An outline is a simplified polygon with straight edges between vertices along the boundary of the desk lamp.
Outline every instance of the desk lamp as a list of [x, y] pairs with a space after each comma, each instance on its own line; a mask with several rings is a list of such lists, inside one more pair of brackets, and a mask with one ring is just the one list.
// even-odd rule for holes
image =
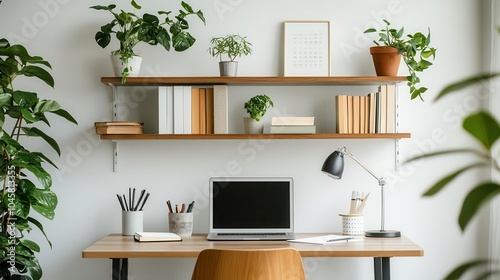
[[386, 178], [378, 177], [370, 170], [353, 156], [345, 147], [340, 147], [335, 151], [328, 156], [324, 163], [322, 167], [322, 171], [332, 178], [337, 179], [341, 179], [343, 173], [344, 167], [344, 155], [348, 155], [350, 157], [362, 167], [377, 180], [381, 189], [381, 230], [370, 230], [365, 232], [365, 236], [370, 237], [400, 237], [401, 235], [400, 231], [394, 230], [384, 230], [385, 216], [385, 194], [384, 187], [386, 183]]

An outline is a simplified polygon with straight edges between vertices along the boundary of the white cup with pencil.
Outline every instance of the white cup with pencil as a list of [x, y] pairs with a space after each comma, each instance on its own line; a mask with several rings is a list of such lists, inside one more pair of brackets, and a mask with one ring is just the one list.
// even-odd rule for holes
[[143, 208], [146, 202], [149, 197], [150, 193], [146, 193], [145, 189], [141, 191], [136, 202], [136, 189], [129, 188], [128, 199], [125, 194], [121, 195], [117, 194], [117, 197], [121, 207], [122, 211], [122, 235], [133, 235], [137, 232], [143, 232]]
[[370, 193], [364, 195], [364, 193], [357, 191], [353, 191], [352, 193], [349, 213], [345, 214], [339, 214], [342, 218], [342, 233], [345, 235], [364, 235], [364, 220], [363, 211]]

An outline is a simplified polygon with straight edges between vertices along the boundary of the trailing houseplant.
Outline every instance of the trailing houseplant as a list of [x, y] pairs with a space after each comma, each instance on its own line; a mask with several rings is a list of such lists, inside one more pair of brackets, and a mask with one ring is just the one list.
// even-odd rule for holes
[[211, 46], [209, 47], [208, 52], [214, 57], [219, 57], [220, 73], [221, 76], [236, 76], [237, 72], [237, 61], [235, 61], [236, 57], [244, 56], [251, 54], [252, 49], [251, 48], [252, 44], [248, 42], [246, 38], [236, 34], [228, 35], [222, 37], [213, 37], [210, 42]]
[[[423, 100], [422, 94], [427, 91], [427, 87], [417, 87], [417, 84], [421, 82], [416, 72], [422, 72], [430, 67], [432, 64], [428, 59], [430, 58], [435, 59], [436, 49], [430, 46], [431, 37], [430, 36], [430, 28], [428, 28], [427, 36], [420, 32], [417, 32], [413, 34], [408, 34], [405, 36], [403, 27], [399, 29], [390, 28], [390, 21], [384, 20], [386, 27], [378, 31], [374, 28], [367, 29], [364, 33], [378, 33], [378, 40], [373, 41], [377, 47], [372, 47], [371, 50], [372, 54], [376, 48], [393, 48], [397, 50], [396, 53], [401, 55], [409, 72], [409, 76], [407, 76], [407, 84], [410, 88], [411, 99], [414, 99], [418, 97]], [[396, 65], [399, 66], [399, 60], [397, 60]], [[397, 73], [397, 66], [396, 68], [396, 75]]]
[[244, 118], [245, 132], [248, 133], [261, 133], [263, 129], [263, 125], [259, 123], [261, 119], [266, 113], [269, 108], [274, 106], [273, 102], [269, 96], [265, 95], [256, 95], [245, 102], [244, 107], [249, 116]]
[[51, 125], [47, 116], [49, 112], [76, 124], [76, 120], [54, 100], [39, 99], [37, 93], [16, 88], [14, 81], [17, 77], [35, 77], [49, 86], [54, 87], [54, 79], [47, 70], [51, 68], [50, 64], [41, 57], [37, 56], [31, 56], [22, 45], [10, 45], [7, 39], [0, 39], [0, 147], [1, 151], [0, 162], [0, 180], [3, 184], [3, 190], [0, 195], [0, 279], [30, 279], [37, 280], [42, 278], [42, 270], [35, 254], [39, 252], [40, 248], [38, 244], [26, 238], [25, 234], [35, 227], [39, 229], [51, 245], [45, 233], [42, 223], [34, 217], [33, 210], [41, 216], [50, 220], [54, 218], [55, 210], [58, 201], [55, 193], [51, 190], [52, 182], [51, 176], [45, 169], [43, 165], [48, 164], [56, 167], [54, 163], [41, 152], [31, 151], [20, 142], [23, 138], [42, 139], [60, 155], [60, 149], [56, 141], [41, 129], [41, 124]]
[[[408, 162], [430, 157], [439, 157], [457, 154], [469, 154], [475, 157], [475, 161], [469, 163], [455, 171], [447, 174], [428, 189], [423, 196], [432, 196], [443, 190], [447, 186], [465, 172], [476, 169], [483, 169], [491, 171], [493, 173], [500, 174], [500, 159], [498, 153], [498, 148], [500, 144], [500, 122], [493, 117], [488, 111], [481, 110], [465, 117], [462, 124], [463, 129], [471, 135], [478, 143], [479, 148], [465, 148], [444, 150], [411, 158]], [[486, 179], [481, 179], [468, 193], [463, 201], [458, 220], [461, 231], [465, 231], [468, 225], [479, 212], [484, 207], [494, 198], [500, 195], [500, 182], [496, 182], [493, 175]], [[453, 280], [460, 279], [467, 271], [478, 268], [484, 268], [483, 277], [478, 279], [490, 279], [486, 277], [500, 274], [500, 265], [498, 260], [479, 259], [467, 262], [460, 265], [448, 274], [444, 280]], [[441, 98], [466, 87], [477, 84], [481, 84], [493, 78], [500, 76], [500, 73], [485, 73], [468, 78], [449, 85], [442, 90], [438, 95], [436, 100], [442, 99]]]
[[[146, 13], [141, 16], [122, 10], [115, 12], [116, 4], [105, 6], [100, 5], [89, 7], [93, 9], [107, 11], [112, 14], [113, 18], [110, 22], [102, 26], [95, 36], [96, 43], [103, 48], [107, 47], [111, 41], [113, 33], [120, 44], [119, 49], [112, 51], [112, 55], [118, 55], [121, 62], [125, 67], [122, 72], [122, 82], [126, 82], [126, 78], [133, 69], [128, 66], [129, 60], [138, 55], [135, 49], [136, 45], [142, 42], [152, 45], [156, 45], [160, 44], [166, 51], [170, 51], [171, 47], [178, 52], [184, 51], [188, 49], [195, 43], [196, 39], [188, 32], [189, 24], [186, 17], [190, 15], [196, 15], [205, 25], [205, 19], [201, 9], [195, 12], [190, 5], [183, 1], [181, 3], [182, 9], [180, 9], [177, 15], [173, 15], [171, 11], [158, 11], [158, 16], [166, 16], [162, 23], [156, 15]], [[138, 5], [135, 0], [131, 0], [131, 6], [139, 11], [142, 7]]]

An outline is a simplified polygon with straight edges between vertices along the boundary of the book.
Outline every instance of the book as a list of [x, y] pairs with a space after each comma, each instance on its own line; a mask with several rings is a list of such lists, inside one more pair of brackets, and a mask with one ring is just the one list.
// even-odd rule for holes
[[369, 110], [368, 115], [369, 115], [368, 119], [369, 124], [368, 127], [368, 133], [376, 133], [376, 117], [377, 109], [376, 94], [374, 93], [370, 93], [368, 94], [369, 104]]
[[166, 88], [166, 125], [167, 125], [166, 129], [166, 133], [169, 134], [173, 134], [174, 118], [173, 89], [174, 88], [170, 86]]
[[353, 111], [352, 115], [353, 125], [353, 129], [352, 133], [356, 133], [356, 134], [360, 133], [360, 121], [361, 123], [360, 114], [360, 96], [352, 96], [353, 103], [352, 106]]
[[95, 122], [94, 126], [98, 135], [105, 134], [143, 134], [144, 130], [143, 129], [143, 123], [135, 122]]
[[214, 89], [212, 88], [206, 88], [206, 99], [205, 97], [206, 104], [206, 108], [205, 112], [206, 114], [205, 120], [206, 118], [206, 133], [209, 134], [214, 134]]
[[158, 89], [158, 133], [161, 134], [166, 134], [167, 132], [167, 87], [165, 86], [159, 86]]
[[183, 86], [174, 86], [173, 91], [173, 133], [176, 134], [183, 134], [184, 132], [184, 111], [183, 113], [184, 105], [184, 91]]
[[348, 105], [347, 101], [348, 97], [347, 95], [337, 95], [336, 97], [335, 95], [336, 116], [336, 132], [340, 134], [344, 133], [348, 133], [348, 116], [347, 109]]
[[304, 243], [315, 244], [324, 245], [329, 244], [342, 243], [359, 241], [363, 241], [363, 237], [358, 237], [343, 235], [321, 235], [323, 236], [319, 236], [304, 238], [288, 240], [288, 242]]
[[314, 125], [270, 125], [269, 133], [274, 134], [309, 134], [316, 133], [316, 126]]
[[214, 134], [228, 134], [228, 87], [225, 85], [214, 85], [214, 114], [213, 112], [214, 118]]
[[168, 232], [136, 232], [134, 235], [134, 240], [141, 242], [159, 242], [157, 241], [165, 242], [182, 241], [182, 238], [178, 235], [174, 233]]
[[200, 126], [199, 121], [200, 123], [200, 114], [199, 105], [200, 107], [199, 98], [199, 88], [194, 88], [193, 86], [191, 94], [191, 133], [194, 134], [200, 134]]
[[386, 132], [389, 133], [395, 133], [396, 131], [396, 90], [395, 85], [386, 85], [387, 103], [387, 109]]
[[315, 117], [272, 117], [271, 121], [271, 125], [314, 125], [314, 123]]
[[206, 88], [200, 88], [199, 91], [199, 115], [200, 117], [199, 122], [199, 126], [200, 134], [206, 134], [207, 132], [206, 112]]
[[380, 96], [379, 94], [380, 99], [379, 100], [380, 104], [379, 117], [379, 124], [380, 122], [379, 129], [378, 133], [386, 133], [387, 131], [387, 89], [386, 85], [380, 85], [379, 88]]
[[190, 134], [191, 132], [191, 98], [192, 94], [191, 90], [191, 86], [183, 86], [183, 133], [186, 134]]

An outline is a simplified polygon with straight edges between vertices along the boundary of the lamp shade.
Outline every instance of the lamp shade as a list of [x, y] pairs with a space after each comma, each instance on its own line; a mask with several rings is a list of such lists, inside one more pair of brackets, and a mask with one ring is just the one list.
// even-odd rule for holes
[[344, 158], [343, 153], [339, 152], [341, 151], [336, 150], [328, 156], [323, 165], [321, 170], [329, 176], [335, 179], [341, 179], [343, 173], [344, 167]]

